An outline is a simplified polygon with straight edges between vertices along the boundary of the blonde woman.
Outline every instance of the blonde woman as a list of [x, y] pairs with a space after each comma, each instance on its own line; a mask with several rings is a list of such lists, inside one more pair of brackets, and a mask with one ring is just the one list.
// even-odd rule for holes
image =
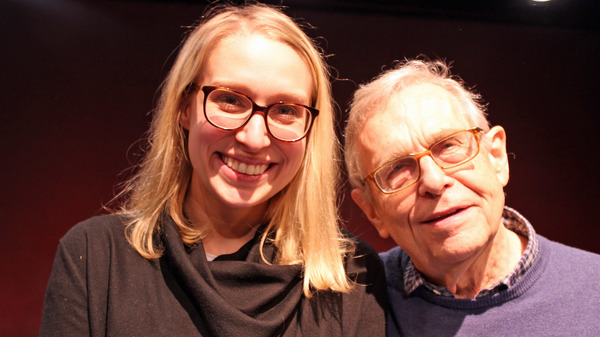
[[296, 23], [277, 9], [262, 5], [216, 8], [189, 34], [166, 80], [150, 132], [149, 149], [137, 173], [120, 196], [127, 200], [117, 214], [92, 218], [72, 228], [61, 241], [46, 294], [41, 331], [42, 336], [159, 336], [376, 336], [384, 334], [385, 283], [380, 260], [370, 247], [338, 229], [336, 198], [338, 144], [334, 132], [332, 100], [327, 67], [319, 51]]

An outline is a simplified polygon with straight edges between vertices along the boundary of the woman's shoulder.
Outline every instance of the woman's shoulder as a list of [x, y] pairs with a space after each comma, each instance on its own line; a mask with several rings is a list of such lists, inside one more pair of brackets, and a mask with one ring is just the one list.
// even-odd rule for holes
[[355, 249], [355, 257], [368, 256], [375, 256], [379, 259], [377, 251], [368, 243], [363, 239], [357, 235], [350, 232], [346, 230], [342, 230], [342, 236], [346, 239], [350, 240], [353, 244]]
[[353, 244], [354, 248], [353, 252], [347, 262], [347, 269], [349, 274], [367, 271], [371, 274], [379, 274], [383, 273], [383, 264], [376, 250], [364, 240], [358, 236], [350, 232], [344, 230], [342, 233], [345, 238], [350, 240]]
[[72, 246], [104, 245], [109, 242], [126, 242], [125, 232], [126, 228], [126, 220], [124, 216], [115, 214], [103, 215], [95, 216], [78, 223], [69, 230], [61, 239], [61, 245]]
[[372, 312], [380, 312], [383, 318], [383, 311], [382, 307], [387, 303], [387, 296], [385, 272], [382, 261], [374, 248], [361, 238], [344, 230], [343, 235], [354, 243], [354, 252], [347, 261], [346, 267], [348, 276], [356, 285], [354, 292], [368, 294], [377, 300], [371, 306]]
[[116, 231], [120, 231], [125, 228], [126, 222], [124, 216], [116, 214], [108, 214], [106, 215], [100, 215], [89, 218], [78, 223], [69, 230], [65, 236], [88, 234], [93, 234], [112, 233]]
[[61, 238], [57, 252], [57, 258], [81, 264], [81, 268], [92, 268], [87, 271], [98, 276], [105, 275], [110, 266], [120, 265], [127, 269], [148, 262], [145, 258], [141, 256], [129, 242], [126, 235], [126, 220], [128, 219], [121, 215], [113, 215], [94, 216], [77, 224], [73, 227]]

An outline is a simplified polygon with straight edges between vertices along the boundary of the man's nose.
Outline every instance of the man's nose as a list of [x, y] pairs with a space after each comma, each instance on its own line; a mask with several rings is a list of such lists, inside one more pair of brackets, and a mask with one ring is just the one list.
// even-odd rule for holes
[[430, 195], [437, 196], [441, 195], [450, 182], [450, 180], [445, 171], [436, 164], [430, 155], [426, 155], [419, 159], [420, 171], [420, 179], [418, 189], [420, 195], [425, 196]]

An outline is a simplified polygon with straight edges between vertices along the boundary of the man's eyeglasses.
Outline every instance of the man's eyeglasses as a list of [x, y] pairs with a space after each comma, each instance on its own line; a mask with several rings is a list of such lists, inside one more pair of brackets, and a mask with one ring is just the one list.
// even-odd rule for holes
[[429, 155], [436, 164], [442, 169], [449, 169], [462, 164], [474, 158], [479, 153], [479, 139], [478, 134], [484, 130], [477, 127], [456, 132], [442, 139], [431, 145], [429, 149], [423, 152], [394, 159], [384, 164], [377, 168], [364, 178], [363, 181], [373, 180], [377, 186], [382, 192], [387, 194], [399, 191], [407, 188], [416, 183], [419, 179], [421, 174], [419, 162], [420, 158]]
[[[267, 106], [259, 106], [247, 95], [226, 88], [213, 86], [203, 86], [204, 100], [203, 106], [206, 119], [211, 125], [224, 130], [234, 130], [243, 127], [257, 111], [263, 112], [267, 131], [277, 140], [291, 142], [299, 141], [307, 135], [315, 118], [319, 113], [317, 109], [301, 104], [281, 102], [274, 103]], [[186, 90], [188, 94], [199, 87], [193, 82]]]

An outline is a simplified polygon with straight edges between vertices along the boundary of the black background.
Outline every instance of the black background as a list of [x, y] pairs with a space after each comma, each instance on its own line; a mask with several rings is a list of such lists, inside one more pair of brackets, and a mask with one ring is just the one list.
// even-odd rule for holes
[[[203, 13], [206, 2], [129, 1], [0, 0], [0, 117], [1, 175], [0, 271], [0, 336], [35, 336], [38, 330], [44, 291], [59, 238], [73, 225], [89, 216], [102, 213], [102, 207], [114, 194], [116, 184], [126, 178], [140, 148], [136, 142], [144, 137], [159, 87], [168, 70], [184, 33]], [[453, 72], [475, 87], [489, 103], [489, 120], [506, 128], [512, 178], [506, 189], [508, 204], [527, 216], [539, 233], [551, 239], [600, 253], [598, 229], [599, 204], [598, 159], [600, 48], [599, 24], [592, 18], [599, 10], [593, 2], [560, 0], [534, 6], [528, 0], [483, 3], [463, 1], [283, 1], [290, 16], [307, 21], [316, 28], [307, 32], [324, 48], [335, 71], [334, 94], [340, 108], [340, 128], [353, 90], [398, 60], [422, 55], [453, 61]], [[381, 252], [393, 244], [380, 239], [344, 189], [341, 214], [347, 227], [366, 239]]]

